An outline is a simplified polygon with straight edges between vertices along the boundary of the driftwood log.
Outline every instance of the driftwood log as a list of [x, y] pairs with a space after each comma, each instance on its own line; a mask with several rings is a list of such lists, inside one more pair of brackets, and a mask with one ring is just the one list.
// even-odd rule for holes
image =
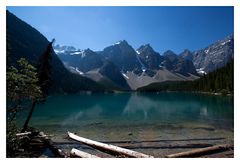
[[90, 154], [86, 152], [81, 151], [77, 149], [73, 148], [70, 153], [72, 155], [70, 156], [75, 156], [83, 158], [100, 158], [98, 156]]
[[231, 150], [233, 149], [233, 145], [223, 144], [225, 145], [217, 145], [209, 147], [197, 149], [189, 151], [178, 153], [165, 156], [168, 158], [175, 158], [192, 157], [197, 157], [210, 154], [223, 151]]
[[17, 138], [19, 136], [26, 136], [32, 134], [32, 132], [26, 132], [22, 133], [18, 133], [16, 134]]
[[126, 157], [143, 158], [153, 158], [153, 156], [148, 155], [138, 152], [134, 151], [119, 147], [112, 145], [99, 142], [88, 139], [75, 135], [74, 133], [68, 132], [68, 137], [73, 140], [78, 141], [89, 146], [97, 149], [104, 152], [114, 155], [118, 155], [122, 157]]

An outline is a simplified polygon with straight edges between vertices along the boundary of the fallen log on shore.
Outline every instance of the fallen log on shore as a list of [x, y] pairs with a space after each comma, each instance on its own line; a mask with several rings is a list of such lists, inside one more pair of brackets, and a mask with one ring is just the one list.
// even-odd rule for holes
[[167, 155], [164, 157], [171, 158], [175, 158], [192, 157], [197, 157], [210, 154], [223, 151], [231, 150], [233, 149], [233, 145], [223, 144], [225, 145], [217, 145], [209, 147], [197, 149], [189, 151], [179, 153], [168, 155]]
[[22, 136], [26, 136], [32, 134], [32, 132], [26, 132], [22, 133], [17, 133], [16, 135], [17, 137]]
[[71, 156], [75, 156], [83, 158], [100, 158], [98, 156], [87, 153], [74, 148], [73, 148], [70, 153]]
[[68, 136], [69, 138], [80, 142], [87, 145], [95, 148], [101, 151], [114, 155], [118, 155], [122, 157], [126, 157], [143, 158], [153, 158], [153, 156], [148, 155], [138, 152], [130, 150], [116, 146], [108, 144], [102, 143], [88, 139], [75, 135], [74, 133], [68, 132]]

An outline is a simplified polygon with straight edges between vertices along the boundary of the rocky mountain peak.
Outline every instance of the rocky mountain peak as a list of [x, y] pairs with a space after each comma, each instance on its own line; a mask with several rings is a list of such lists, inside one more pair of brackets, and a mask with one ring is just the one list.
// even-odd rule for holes
[[188, 49], [184, 49], [183, 53], [186, 54], [190, 54], [192, 52]]
[[172, 51], [171, 50], [167, 50], [167, 51], [163, 53], [163, 56], [172, 62], [176, 61], [177, 59], [178, 61], [178, 56]]
[[195, 68], [206, 72], [211, 72], [226, 65], [229, 61], [233, 59], [234, 51], [234, 40], [233, 35], [230, 35], [225, 38], [216, 42], [205, 48], [194, 52], [193, 55], [193, 61]]
[[96, 53], [95, 52], [88, 48], [82, 51], [85, 53], [88, 54]]
[[176, 54], [171, 50], [168, 50], [164, 52], [163, 55], [164, 56], [169, 56], [167, 55], [171, 56], [169, 55], [176, 56]]
[[113, 44], [114, 46], [118, 45], [119, 46], [130, 46], [126, 40], [121, 40]]
[[139, 59], [139, 61], [144, 69], [146, 68], [147, 70], [145, 71], [149, 72], [149, 70], [157, 70], [161, 68], [161, 65], [160, 65], [163, 60], [163, 58], [159, 53], [155, 52], [151, 46], [149, 45], [151, 44], [145, 44], [147, 45], [143, 45], [139, 47], [136, 51], [138, 55], [137, 55]]
[[188, 60], [192, 61], [193, 59], [193, 55], [191, 51], [187, 49], [186, 49], [181, 53], [179, 55], [180, 57], [186, 60]]
[[140, 53], [145, 51], [154, 52], [153, 48], [149, 45], [151, 44], [146, 44], [141, 46], [136, 50]]
[[123, 40], [121, 41], [120, 41], [111, 46], [104, 48], [104, 50], [100, 53], [103, 57], [104, 58], [114, 63], [119, 69], [120, 70], [125, 71], [123, 72], [137, 70], [141, 70], [141, 66], [137, 58], [137, 55], [134, 49], [124, 40]]

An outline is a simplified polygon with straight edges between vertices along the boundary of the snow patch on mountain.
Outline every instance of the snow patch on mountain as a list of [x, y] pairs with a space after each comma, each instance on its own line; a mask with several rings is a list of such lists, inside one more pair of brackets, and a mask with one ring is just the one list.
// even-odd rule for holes
[[79, 70], [77, 66], [75, 70], [77, 71], [75, 72], [77, 72], [81, 75], [85, 74]]
[[221, 44], [222, 46], [229, 42], [231, 42], [231, 40], [228, 40], [222, 43]]
[[204, 71], [204, 68], [198, 68], [200, 69], [196, 69], [197, 73], [202, 75], [206, 74], [204, 75], [208, 74]]
[[124, 73], [121, 74], [126, 78], [129, 79], [129, 77]]
[[70, 55], [78, 55], [84, 53], [81, 51], [78, 51], [70, 53]]
[[85, 50], [80, 51], [70, 52], [69, 55], [80, 55], [81, 58], [84, 58], [86, 55]]
[[119, 41], [113, 44], [112, 45], [112, 46], [121, 44], [122, 42], [123, 41]]
[[[145, 72], [146, 70], [146, 68], [140, 59], [138, 55], [136, 55], [137, 59], [141, 66], [142, 71]], [[135, 51], [139, 54], [141, 53], [139, 51]]]
[[81, 71], [80, 71], [78, 67], [69, 66], [65, 65], [72, 70], [72, 71], [77, 73], [81, 75], [85, 74]]
[[209, 51], [209, 49], [205, 49], [207, 50], [203, 51], [207, 54]]
[[54, 49], [54, 51], [56, 54], [65, 53], [65, 50], [60, 50]]

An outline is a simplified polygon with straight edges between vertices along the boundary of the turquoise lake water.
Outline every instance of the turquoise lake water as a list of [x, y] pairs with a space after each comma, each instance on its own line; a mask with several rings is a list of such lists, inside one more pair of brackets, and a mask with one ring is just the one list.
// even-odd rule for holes
[[74, 132], [84, 137], [100, 141], [133, 140], [138, 140], [181, 139], [208, 138], [225, 138], [217, 143], [233, 143], [233, 97], [221, 96], [213, 96], [200, 94], [182, 93], [129, 93], [99, 94], [84, 94], [60, 96], [55, 96], [49, 97], [47, 101], [37, 107], [30, 122], [30, 126], [38, 128], [49, 134], [55, 134], [54, 140], [59, 141], [63, 141], [67, 131]]

